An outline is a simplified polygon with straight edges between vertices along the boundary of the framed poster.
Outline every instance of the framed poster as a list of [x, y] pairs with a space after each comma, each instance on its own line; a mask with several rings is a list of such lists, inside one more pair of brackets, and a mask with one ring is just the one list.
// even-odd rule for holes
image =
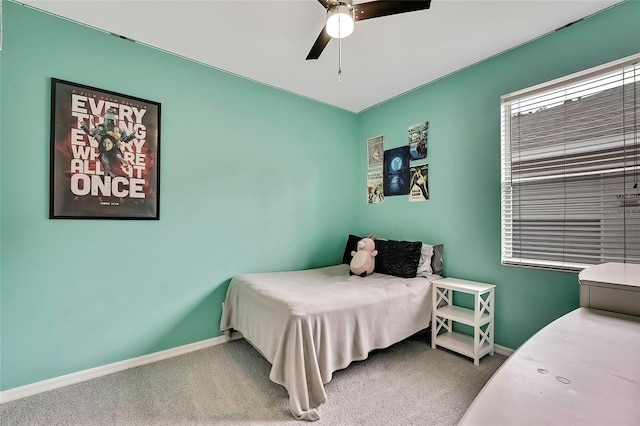
[[400, 147], [384, 151], [383, 183], [384, 187], [384, 196], [406, 195], [409, 194], [410, 184], [410, 173], [409, 164], [410, 160], [409, 147], [407, 145]]
[[159, 220], [160, 168], [160, 103], [101, 89], [52, 78], [50, 164], [50, 205], [49, 218], [54, 219], [138, 219]]

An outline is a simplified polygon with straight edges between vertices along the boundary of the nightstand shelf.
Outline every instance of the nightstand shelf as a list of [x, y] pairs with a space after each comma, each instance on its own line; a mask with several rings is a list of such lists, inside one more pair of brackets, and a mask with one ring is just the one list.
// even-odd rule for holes
[[[479, 365], [479, 359], [488, 354], [494, 355], [494, 293], [495, 285], [453, 278], [444, 278], [433, 282], [432, 349], [440, 346], [472, 358], [475, 365]], [[453, 292], [460, 292], [473, 295], [475, 308], [471, 309], [453, 305]], [[452, 330], [455, 322], [469, 326], [473, 328], [473, 336]]]

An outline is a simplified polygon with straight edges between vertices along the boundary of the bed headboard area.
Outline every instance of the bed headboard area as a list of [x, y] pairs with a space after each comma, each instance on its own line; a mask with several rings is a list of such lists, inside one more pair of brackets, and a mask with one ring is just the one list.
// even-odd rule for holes
[[[412, 278], [418, 276], [429, 277], [433, 274], [443, 276], [443, 244], [432, 245], [419, 241], [404, 241], [375, 238], [375, 244], [378, 254], [375, 258], [375, 272], [406, 278]], [[357, 244], [363, 237], [350, 234], [346, 243], [342, 263], [347, 264], [351, 263], [351, 251], [357, 251]]]

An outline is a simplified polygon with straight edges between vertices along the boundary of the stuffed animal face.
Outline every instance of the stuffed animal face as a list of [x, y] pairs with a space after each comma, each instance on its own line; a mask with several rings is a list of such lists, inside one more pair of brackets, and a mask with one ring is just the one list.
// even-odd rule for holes
[[362, 250], [366, 251], [371, 252], [375, 250], [375, 244], [372, 238], [364, 238], [359, 241], [357, 245], [358, 251]]

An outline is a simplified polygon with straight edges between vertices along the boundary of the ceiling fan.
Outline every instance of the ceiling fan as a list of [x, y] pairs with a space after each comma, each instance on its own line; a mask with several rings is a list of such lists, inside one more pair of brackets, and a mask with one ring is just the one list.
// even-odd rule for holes
[[318, 59], [320, 55], [328, 43], [332, 38], [342, 38], [346, 37], [352, 33], [354, 26], [354, 22], [369, 19], [402, 13], [429, 9], [431, 0], [423, 1], [408, 0], [408, 1], [395, 0], [387, 1], [379, 0], [353, 5], [351, 0], [318, 0], [327, 11], [327, 20], [325, 25], [307, 56], [306, 60]]

